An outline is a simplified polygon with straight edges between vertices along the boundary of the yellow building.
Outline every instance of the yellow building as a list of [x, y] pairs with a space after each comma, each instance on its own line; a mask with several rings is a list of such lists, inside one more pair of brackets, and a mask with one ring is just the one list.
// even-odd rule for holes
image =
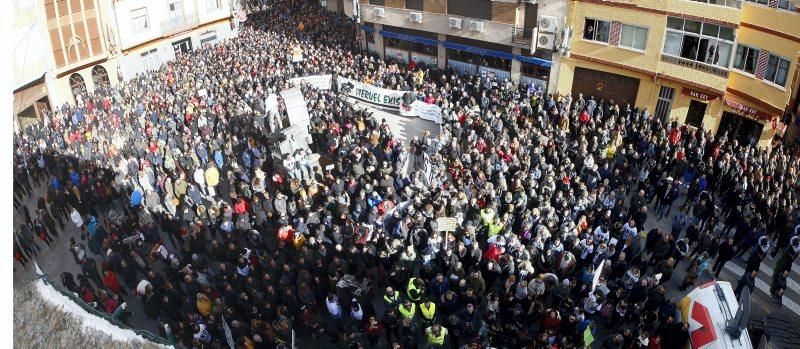
[[729, 139], [737, 139], [741, 142], [756, 142], [760, 146], [769, 146], [775, 134], [781, 130], [785, 111], [796, 111], [800, 49], [800, 13], [790, 0], [569, 0], [566, 21], [573, 29], [568, 54], [562, 59], [557, 89], [559, 93], [578, 92], [619, 103], [647, 109], [651, 115], [710, 130], [719, 136], [726, 132]]

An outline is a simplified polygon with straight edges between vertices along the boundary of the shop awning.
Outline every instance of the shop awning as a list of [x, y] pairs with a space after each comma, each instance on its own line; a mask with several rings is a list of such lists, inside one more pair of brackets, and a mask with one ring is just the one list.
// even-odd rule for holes
[[438, 46], [438, 41], [433, 39], [426, 38], [413, 35], [404, 34], [381, 30], [380, 35], [406, 41], [414, 42], [426, 45], [433, 46]]
[[480, 55], [512, 60], [516, 57], [511, 53], [498, 51], [470, 46], [444, 41], [443, 46], [447, 48], [459, 50], [468, 52]]
[[375, 32], [375, 28], [373, 27], [371, 27], [364, 25], [359, 26], [366, 32], [370, 33], [374, 33]]
[[548, 68], [552, 66], [552, 62], [547, 60], [529, 56], [519, 55], [514, 55], [514, 59], [515, 59], [522, 62], [541, 66], [545, 67], [549, 67]]

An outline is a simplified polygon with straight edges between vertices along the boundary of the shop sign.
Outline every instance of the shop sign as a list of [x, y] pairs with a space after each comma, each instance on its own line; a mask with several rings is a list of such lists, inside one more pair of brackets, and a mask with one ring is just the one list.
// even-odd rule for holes
[[771, 119], [773, 115], [760, 111], [754, 108], [750, 107], [726, 98], [723, 100], [726, 105], [732, 109], [737, 113], [743, 116], [758, 119], [766, 120]]
[[682, 93], [693, 98], [698, 99], [705, 101], [709, 101], [717, 99], [717, 95], [710, 94], [692, 89], [684, 87], [683, 89], [682, 87]]
[[728, 71], [714, 66], [699, 62], [678, 57], [667, 55], [662, 54], [661, 59], [663, 61], [685, 67], [719, 76], [724, 78], [728, 78]]

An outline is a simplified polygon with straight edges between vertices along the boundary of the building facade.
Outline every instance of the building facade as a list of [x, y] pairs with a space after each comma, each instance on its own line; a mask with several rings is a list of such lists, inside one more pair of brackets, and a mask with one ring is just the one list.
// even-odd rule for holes
[[12, 56], [12, 65], [11, 69], [13, 89], [13, 102], [14, 128], [16, 132], [30, 123], [35, 123], [41, 118], [42, 110], [49, 108], [51, 104], [45, 82], [45, 75], [52, 65], [50, 56], [42, 3], [33, 0], [12, 2], [13, 16], [11, 36]]
[[[441, 68], [452, 68], [464, 73], [483, 73], [513, 80], [518, 83], [528, 83], [544, 89], [555, 89], [559, 72], [558, 65], [561, 57], [553, 51], [559, 46], [557, 41], [564, 28], [564, 17], [566, 13], [566, 0], [521, 1], [509, 0], [490, 1], [486, 0], [327, 0], [322, 3], [331, 11], [343, 11], [346, 15], [355, 17], [359, 20], [358, 32], [363, 48], [382, 57], [407, 63], [411, 61]], [[534, 33], [538, 26], [539, 34]]]
[[558, 93], [578, 92], [584, 95], [647, 109], [651, 115], [711, 131], [716, 135], [762, 146], [769, 146], [776, 134], [781, 135], [786, 123], [791, 124], [792, 118], [786, 118], [787, 112], [796, 111], [800, 46], [800, 14], [792, 3], [786, 0], [609, 0], [569, 0], [566, 20], [573, 31], [569, 44], [569, 54], [561, 60]]
[[127, 80], [142, 72], [159, 68], [162, 63], [174, 59], [176, 54], [190, 52], [201, 46], [236, 36], [238, 32], [237, 23], [234, 14], [239, 11], [238, 0], [115, 0], [113, 13], [120, 52], [119, 58], [120, 74], [123, 80]]

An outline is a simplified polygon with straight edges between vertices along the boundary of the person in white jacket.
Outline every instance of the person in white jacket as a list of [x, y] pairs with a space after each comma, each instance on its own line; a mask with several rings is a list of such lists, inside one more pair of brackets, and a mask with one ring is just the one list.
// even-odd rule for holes
[[336, 320], [341, 320], [343, 315], [341, 305], [338, 300], [335, 294], [330, 293], [326, 299], [326, 305], [328, 310], [332, 317]]

